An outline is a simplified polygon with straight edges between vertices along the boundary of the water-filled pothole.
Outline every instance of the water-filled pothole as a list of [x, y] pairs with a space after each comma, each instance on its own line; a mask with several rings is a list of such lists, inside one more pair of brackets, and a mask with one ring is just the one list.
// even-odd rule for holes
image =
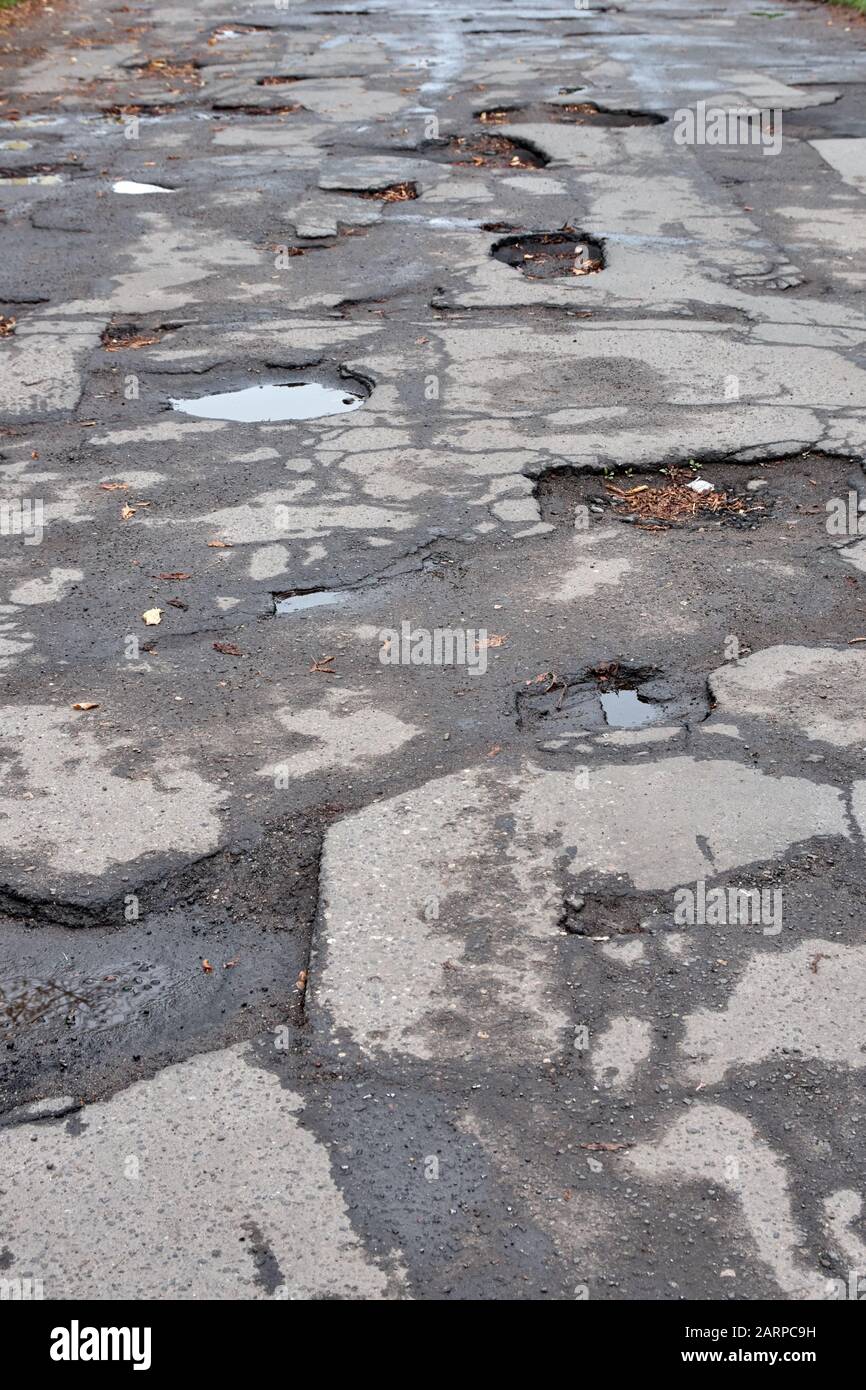
[[547, 158], [524, 142], [500, 135], [483, 133], [478, 135], [457, 136], [430, 142], [423, 147], [424, 156], [440, 161], [470, 167], [481, 167], [527, 169], [543, 168], [549, 162]]
[[313, 382], [256, 385], [238, 390], [189, 399], [170, 398], [170, 407], [183, 413], [201, 418], [249, 423], [315, 419], [356, 410], [364, 403], [367, 397], [343, 387], [335, 388]]
[[112, 184], [112, 191], [117, 194], [128, 195], [141, 195], [172, 192], [173, 190], [158, 185], [132, 180], [119, 180]]
[[601, 242], [570, 228], [564, 228], [557, 231], [510, 235], [502, 238], [491, 248], [491, 256], [518, 270], [530, 279], [547, 279], [571, 276], [581, 277], [604, 269], [604, 254]]
[[517, 725], [523, 729], [535, 730], [544, 735], [543, 747], [559, 736], [565, 740], [581, 734], [590, 734], [609, 729], [637, 729], [663, 721], [669, 724], [680, 724], [704, 718], [708, 711], [705, 679], [669, 681], [657, 667], [612, 660], [575, 674], [548, 672], [531, 682], [516, 695]]
[[349, 600], [351, 594], [349, 590], [292, 590], [276, 592], [272, 595], [275, 603], [275, 615], [282, 616], [322, 606], [337, 606]]
[[112, 1028], [147, 1009], [151, 1001], [170, 992], [174, 983], [165, 967], [141, 961], [113, 967], [103, 975], [72, 972], [48, 978], [0, 977], [0, 1037], [11, 1039], [37, 1024], [59, 1024], [88, 1031]]

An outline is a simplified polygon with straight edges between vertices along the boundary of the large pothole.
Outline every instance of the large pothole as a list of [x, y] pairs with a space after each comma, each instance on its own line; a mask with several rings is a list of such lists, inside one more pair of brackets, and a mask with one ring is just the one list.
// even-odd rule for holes
[[703, 720], [710, 709], [704, 682], [685, 683], [667, 678], [658, 667], [614, 659], [578, 673], [545, 672], [516, 695], [517, 727], [536, 732], [546, 741], [609, 730], [638, 730], [654, 724], [681, 724]]
[[497, 106], [478, 111], [475, 118], [487, 125], [494, 126], [517, 122], [525, 123], [553, 122], [611, 128], [653, 126], [665, 123], [666, 117], [657, 113], [625, 109], [614, 109], [601, 107], [592, 102], [576, 102], [562, 103], [551, 102], [524, 106]]
[[604, 268], [604, 256], [602, 243], [571, 228], [566, 227], [556, 231], [517, 234], [503, 237], [491, 247], [491, 256], [522, 272], [527, 278], [543, 280], [571, 276], [580, 277], [598, 272]]
[[367, 399], [369, 392], [361, 382], [352, 380], [348, 385], [332, 386], [313, 381], [283, 382], [255, 385], [240, 389], [191, 398], [168, 398], [173, 410], [199, 418], [248, 423], [301, 421], [322, 418], [359, 409]]
[[792, 521], [809, 515], [826, 519], [828, 499], [845, 495], [849, 486], [866, 492], [866, 477], [850, 478], [851, 461], [812, 451], [796, 457], [741, 463], [731, 461], [703, 462], [692, 460], [651, 469], [600, 472], [569, 468], [548, 470], [539, 476], [534, 490], [543, 520], [555, 525], [585, 528], [593, 517], [630, 524], [644, 530], [700, 529], [728, 527], [753, 529], [771, 517]]
[[469, 167], [536, 169], [545, 167], [549, 161], [545, 156], [525, 142], [500, 135], [484, 133], [476, 135], [457, 136], [430, 142], [424, 146], [421, 152], [427, 157], [438, 161]]

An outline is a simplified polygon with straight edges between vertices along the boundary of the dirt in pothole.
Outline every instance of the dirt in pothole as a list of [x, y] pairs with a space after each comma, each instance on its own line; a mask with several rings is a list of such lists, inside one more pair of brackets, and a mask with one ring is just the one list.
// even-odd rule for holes
[[377, 200], [390, 203], [417, 199], [418, 195], [416, 183], [410, 182], [400, 182], [377, 189], [359, 190], [344, 190], [359, 197], [370, 200]]
[[136, 67], [133, 71], [133, 77], [137, 80], [148, 78], [162, 78], [173, 82], [180, 81], [199, 86], [203, 85], [203, 79], [200, 73], [200, 64], [192, 60], [182, 61], [176, 61], [169, 59], [156, 58], [148, 60], [145, 64]]
[[[795, 538], [794, 525], [826, 537], [827, 503], [831, 498], [844, 497], [855, 481], [866, 491], [866, 478], [855, 461], [812, 452], [794, 458], [748, 463], [690, 461], [686, 464], [650, 471], [636, 470], [607, 474], [578, 472], [572, 469], [548, 470], [536, 482], [536, 494], [543, 519], [557, 525], [586, 529], [596, 520], [618, 520], [646, 531], [717, 529], [721, 528], [754, 529], [771, 517], [787, 526]], [[713, 488], [695, 487], [695, 483], [711, 484]]]
[[601, 244], [569, 227], [565, 227], [557, 231], [510, 235], [499, 240], [491, 249], [491, 256], [519, 270], [530, 279], [547, 279], [572, 276], [581, 277], [604, 269], [604, 256]]
[[439, 161], [470, 167], [529, 169], [543, 168], [548, 162], [547, 158], [523, 142], [503, 136], [484, 133], [466, 136], [455, 136], [427, 144], [422, 151], [425, 156]]
[[144, 328], [133, 323], [114, 323], [108, 325], [101, 334], [102, 347], [107, 351], [112, 352], [130, 349], [135, 349], [158, 343], [161, 339], [165, 330]]
[[610, 128], [618, 128], [665, 124], [666, 117], [655, 113], [631, 110], [613, 110], [601, 107], [591, 102], [571, 102], [563, 104], [553, 102], [519, 107], [495, 107], [476, 113], [476, 119], [487, 125], [499, 125], [514, 122], [541, 122], [545, 121]]

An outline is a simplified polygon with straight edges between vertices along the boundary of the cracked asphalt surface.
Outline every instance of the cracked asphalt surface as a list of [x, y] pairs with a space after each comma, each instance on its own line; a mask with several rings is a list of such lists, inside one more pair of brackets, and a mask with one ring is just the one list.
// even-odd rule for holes
[[[41, 1277], [48, 1299], [817, 1299], [866, 1263], [864, 1161], [866, 542], [856, 528], [866, 442], [866, 24], [805, 2], [757, 12], [744, 0], [574, 7], [559, 1], [265, 5], [67, 2], [0, 28], [0, 329], [0, 571], [0, 1270], [6, 1279]], [[170, 401], [316, 382], [338, 414], [261, 424], [179, 413]], [[696, 104], [773, 110], [782, 146], [677, 144], [677, 113]], [[415, 633], [468, 632], [464, 661], [398, 660], [404, 623]], [[677, 483], [695, 512], [674, 526], [648, 519], [641, 495]], [[738, 921], [727, 893], [757, 893], [763, 916]], [[723, 509], [700, 508], [685, 479], [708, 479]], [[18, 505], [43, 521], [38, 534], [8, 524]], [[705, 903], [697, 920], [682, 920], [683, 891]], [[828, 524], [834, 498], [846, 505], [844, 528]]]

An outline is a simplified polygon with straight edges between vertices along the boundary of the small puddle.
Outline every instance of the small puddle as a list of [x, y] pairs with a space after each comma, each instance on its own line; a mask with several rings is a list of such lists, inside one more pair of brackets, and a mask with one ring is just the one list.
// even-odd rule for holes
[[10, 1038], [38, 1024], [61, 1025], [88, 1031], [114, 1027], [147, 1010], [151, 1002], [171, 992], [172, 982], [164, 967], [145, 962], [134, 962], [117, 967], [104, 975], [88, 976], [76, 973], [56, 978], [0, 977], [0, 1037]]
[[635, 690], [623, 689], [599, 693], [599, 699], [606, 723], [612, 728], [629, 729], [639, 728], [657, 721], [659, 717], [658, 706], [640, 698]]
[[138, 195], [156, 193], [168, 193], [174, 191], [161, 186], [129, 180], [119, 180], [112, 185], [112, 191], [119, 194]]
[[186, 400], [170, 398], [170, 407], [183, 413], [201, 418], [251, 423], [314, 419], [357, 410], [367, 398], [347, 390], [328, 387], [315, 383], [285, 383], [263, 385]]
[[317, 590], [281, 593], [274, 593], [276, 615], [285, 615], [320, 606], [337, 606], [347, 601], [351, 596], [349, 590], [339, 591]]
[[579, 277], [598, 272], [604, 268], [604, 254], [600, 243], [571, 229], [563, 229], [556, 232], [522, 234], [503, 237], [491, 249], [491, 256], [520, 271], [529, 279], [546, 279], [571, 276]]

